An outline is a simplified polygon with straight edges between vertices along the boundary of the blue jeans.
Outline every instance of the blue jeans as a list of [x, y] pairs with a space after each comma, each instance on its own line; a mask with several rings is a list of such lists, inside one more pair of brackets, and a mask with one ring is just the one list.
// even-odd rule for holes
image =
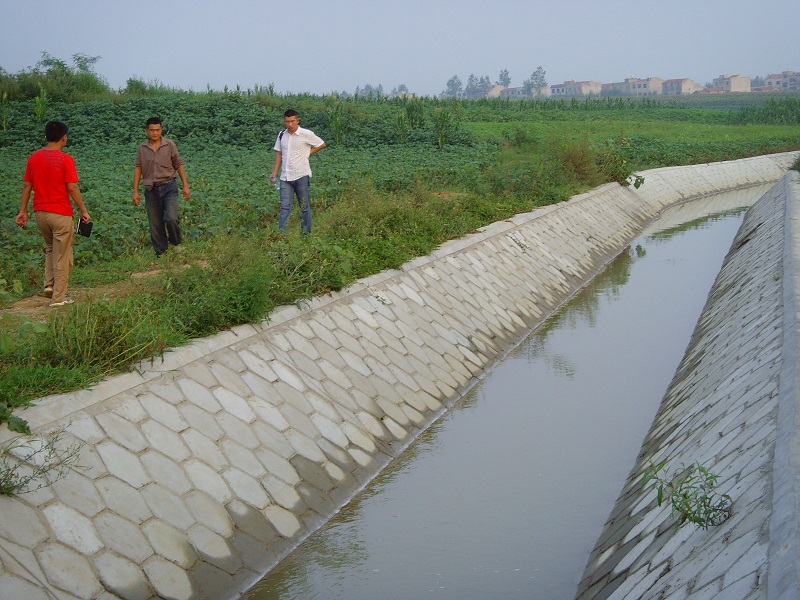
[[294, 196], [296, 196], [301, 210], [301, 228], [303, 234], [311, 234], [312, 219], [309, 190], [310, 178], [308, 175], [294, 181], [289, 181], [281, 180], [280, 195], [280, 202], [279, 229], [284, 230], [287, 228], [287, 223], [292, 209]]
[[160, 255], [167, 251], [169, 243], [173, 245], [179, 245], [182, 241], [182, 231], [180, 226], [179, 209], [179, 200], [177, 182], [173, 181], [158, 185], [154, 185], [152, 189], [145, 191], [145, 204], [149, 223], [151, 242], [156, 254]]

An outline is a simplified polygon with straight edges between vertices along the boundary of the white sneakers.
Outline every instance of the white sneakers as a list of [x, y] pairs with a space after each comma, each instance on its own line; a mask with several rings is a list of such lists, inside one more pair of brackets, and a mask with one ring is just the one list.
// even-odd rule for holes
[[50, 309], [51, 308], [60, 307], [66, 305], [68, 305], [74, 303], [74, 300], [68, 298], [61, 302], [54, 302], [49, 304]]

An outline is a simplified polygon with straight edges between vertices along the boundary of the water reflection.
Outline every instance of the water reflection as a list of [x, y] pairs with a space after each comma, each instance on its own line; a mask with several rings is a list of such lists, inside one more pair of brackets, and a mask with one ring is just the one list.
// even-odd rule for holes
[[627, 248], [614, 260], [606, 268], [595, 280], [591, 286], [581, 291], [569, 304], [567, 309], [559, 311], [547, 319], [528, 339], [517, 351], [517, 355], [531, 361], [543, 361], [548, 364], [554, 373], [569, 378], [575, 375], [575, 363], [565, 355], [554, 354], [552, 349], [547, 343], [550, 336], [561, 328], [575, 329], [581, 326], [595, 327], [603, 298], [615, 298], [619, 296], [624, 285], [628, 282], [634, 261], [645, 256], [646, 252], [638, 243], [635, 248]]
[[[586, 288], [532, 334], [500, 364], [456, 407], [419, 437], [412, 446], [322, 530], [309, 539], [245, 596], [250, 600], [286, 599], [397, 599], [572, 598], [587, 558], [633, 462], [664, 392], [682, 356], [711, 285], [743, 216], [741, 211], [727, 211], [712, 218], [669, 223], [661, 230], [653, 229], [627, 249]], [[759, 196], [751, 192], [739, 205], [754, 201]]]

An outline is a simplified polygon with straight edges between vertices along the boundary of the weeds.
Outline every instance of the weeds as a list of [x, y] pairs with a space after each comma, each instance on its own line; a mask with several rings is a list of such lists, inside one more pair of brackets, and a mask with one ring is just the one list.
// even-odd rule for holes
[[683, 464], [669, 476], [667, 466], [667, 459], [657, 464], [651, 463], [645, 471], [642, 482], [646, 485], [653, 480], [657, 486], [657, 500], [659, 507], [667, 499], [671, 501], [672, 514], [677, 517], [679, 525], [690, 522], [704, 529], [721, 524], [730, 517], [732, 501], [731, 496], [717, 494], [714, 490], [719, 476], [714, 474], [698, 462], [688, 466]]
[[79, 442], [67, 445], [64, 444], [65, 433], [63, 429], [48, 437], [28, 437], [0, 449], [0, 495], [12, 495], [32, 492], [52, 484], [66, 476], [70, 470], [84, 468], [78, 463], [84, 442]]
[[102, 377], [128, 369], [140, 360], [158, 355], [166, 349], [184, 343], [188, 338], [176, 333], [159, 308], [159, 301], [146, 293], [116, 300], [101, 300], [77, 303], [63, 310], [52, 312], [45, 323], [31, 321], [23, 318], [2, 320], [0, 332], [0, 423], [7, 422], [10, 429], [29, 434], [28, 424], [23, 420], [11, 414], [15, 409], [43, 396], [87, 387]]
[[50, 319], [47, 334], [40, 339], [36, 349], [38, 357], [56, 365], [80, 367], [88, 365], [97, 376], [104, 376], [133, 364], [144, 358], [161, 354], [167, 346], [162, 327], [158, 326], [158, 312], [151, 309], [159, 301], [150, 295], [126, 298], [113, 301], [107, 300], [72, 305], [68, 310], [59, 312]]

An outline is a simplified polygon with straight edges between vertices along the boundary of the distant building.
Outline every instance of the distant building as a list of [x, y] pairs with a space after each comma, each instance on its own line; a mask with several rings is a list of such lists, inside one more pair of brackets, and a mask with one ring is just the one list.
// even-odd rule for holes
[[650, 77], [645, 79], [635, 78], [626, 78], [624, 82], [624, 87], [629, 95], [636, 96], [650, 96], [661, 95], [663, 92], [663, 79], [656, 77]]
[[704, 89], [704, 86], [701, 85], [690, 79], [686, 78], [687, 79], [672, 79], [663, 81], [662, 92], [665, 95], [684, 95], [693, 94]]
[[720, 75], [719, 77], [713, 80], [712, 87], [720, 88], [726, 92], [744, 92], [749, 93], [751, 90], [751, 82], [750, 77], [739, 75]]
[[501, 92], [506, 89], [504, 85], [496, 84], [486, 93], [486, 98], [497, 98], [501, 96]]
[[602, 83], [591, 81], [582, 81], [578, 82], [570, 80], [563, 83], [550, 86], [550, 93], [551, 97], [583, 97], [593, 95], [600, 95], [602, 90]]
[[525, 98], [529, 96], [524, 87], [511, 87], [502, 89], [498, 97], [503, 98], [518, 99]]
[[549, 97], [551, 93], [551, 87], [546, 84], [539, 87], [533, 87], [530, 91], [530, 96], [539, 98], [544, 97]]
[[[493, 98], [519, 99], [540, 96], [559, 98], [574, 98], [594, 96], [678, 96], [694, 94], [719, 94], [735, 92], [772, 92], [784, 90], [800, 91], [800, 73], [789, 70], [776, 74], [771, 74], [764, 80], [765, 86], [752, 87], [750, 76], [723, 74], [716, 78], [708, 88], [688, 78], [664, 79], [657, 77], [642, 78], [630, 77], [621, 82], [609, 83], [601, 83], [593, 81], [577, 81], [571, 80], [528, 92], [525, 87], [505, 87], [501, 85], [494, 85], [484, 97]], [[459, 92], [453, 97], [460, 98], [467, 98], [466, 92]]]
[[602, 95], [607, 96], [646, 96], [661, 95], [663, 92], [663, 86], [664, 80], [657, 77], [652, 77], [644, 79], [632, 77], [620, 82], [611, 83], [602, 85]]
[[783, 71], [782, 73], [769, 75], [765, 81], [765, 87], [771, 90], [800, 90], [800, 73], [792, 71]]

